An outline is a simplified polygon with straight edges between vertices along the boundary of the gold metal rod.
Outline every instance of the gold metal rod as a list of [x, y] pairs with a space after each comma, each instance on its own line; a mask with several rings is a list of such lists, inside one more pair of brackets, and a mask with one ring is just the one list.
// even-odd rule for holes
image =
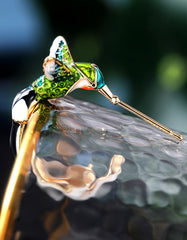
[[180, 141], [184, 139], [183, 138], [180, 134], [173, 131], [167, 127], [158, 122], [150, 117], [149, 117], [143, 113], [139, 111], [127, 104], [120, 100], [117, 104], [127, 110], [139, 117], [146, 121], [147, 122], [161, 130], [175, 138]]
[[7, 240], [11, 239], [13, 233], [13, 229], [15, 221], [18, 211], [21, 199], [22, 192], [28, 172], [30, 165], [31, 160], [33, 156], [33, 151], [35, 150], [36, 146], [40, 133], [39, 131], [35, 130], [39, 117], [39, 113], [37, 110], [33, 115], [28, 124], [27, 128], [23, 137], [22, 143], [14, 164], [9, 180], [4, 197], [3, 202], [1, 209], [0, 222], [0, 240]]
[[21, 200], [22, 192], [24, 188], [25, 181], [29, 170], [32, 158], [35, 156], [35, 151], [36, 147], [40, 134], [42, 128], [48, 119], [49, 114], [52, 107], [52, 105], [48, 103], [46, 104], [38, 103], [34, 104], [34, 108], [32, 103], [28, 111], [29, 115], [29, 118], [23, 138], [13, 167], [5, 193], [1, 209], [0, 218], [0, 240], [9, 240], [12, 238], [13, 230], [16, 218], [18, 213]]
[[112, 93], [106, 85], [104, 87], [98, 90], [98, 91], [112, 102], [112, 104], [117, 104], [127, 110], [144, 120], [154, 126], [166, 133], [170, 135], [176, 139], [180, 141], [184, 139], [183, 138], [182, 135], [178, 133], [173, 131], [167, 127], [161, 124], [155, 120], [136, 109], [127, 104], [120, 100], [118, 96], [113, 95]]

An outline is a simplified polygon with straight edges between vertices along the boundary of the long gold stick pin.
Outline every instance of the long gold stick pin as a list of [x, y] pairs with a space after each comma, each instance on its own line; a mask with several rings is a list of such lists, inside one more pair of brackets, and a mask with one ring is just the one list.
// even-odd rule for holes
[[183, 136], [178, 133], [173, 131], [167, 127], [161, 124], [150, 117], [149, 117], [143, 113], [127, 104], [120, 100], [118, 96], [112, 94], [112, 93], [107, 86], [107, 84], [100, 89], [98, 91], [103, 95], [110, 100], [112, 104], [116, 105], [116, 104], [131, 112], [132, 113], [141, 118], [147, 122], [161, 130], [166, 133], [170, 135], [180, 141], [183, 140]]

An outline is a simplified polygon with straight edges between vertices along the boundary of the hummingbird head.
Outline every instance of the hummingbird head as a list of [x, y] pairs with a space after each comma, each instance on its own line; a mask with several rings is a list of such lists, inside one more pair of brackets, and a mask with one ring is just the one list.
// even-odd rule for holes
[[105, 85], [104, 78], [99, 68], [95, 64], [87, 63], [75, 63], [72, 57], [67, 44], [65, 40], [62, 36], [58, 36], [54, 41], [50, 49], [50, 53], [48, 57], [44, 60], [43, 67], [44, 74], [33, 82], [32, 87], [37, 92], [36, 99], [39, 100], [50, 99], [54, 98], [63, 97], [74, 90], [80, 88], [90, 90], [97, 90], [101, 88]]

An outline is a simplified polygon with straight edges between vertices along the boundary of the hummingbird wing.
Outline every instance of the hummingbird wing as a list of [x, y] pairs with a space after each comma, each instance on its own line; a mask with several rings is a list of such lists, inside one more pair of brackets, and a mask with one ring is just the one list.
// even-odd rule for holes
[[67, 67], [70, 66], [74, 65], [74, 62], [69, 49], [66, 40], [61, 36], [57, 36], [59, 37], [56, 37], [50, 49], [50, 52], [49, 57], [52, 57], [57, 59], [67, 66]]

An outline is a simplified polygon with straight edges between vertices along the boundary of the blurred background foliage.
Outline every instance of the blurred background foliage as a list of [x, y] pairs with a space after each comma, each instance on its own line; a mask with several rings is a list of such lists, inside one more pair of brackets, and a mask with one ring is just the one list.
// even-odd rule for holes
[[[7, 179], [14, 160], [9, 148], [9, 135], [11, 124], [11, 104], [16, 93], [26, 87], [42, 74], [42, 67], [43, 59], [48, 55], [50, 46], [54, 38], [59, 35], [63, 35], [68, 43], [73, 57], [75, 61], [96, 63], [102, 71], [105, 77], [105, 81], [115, 94], [119, 95], [121, 99], [159, 121], [174, 129], [187, 132], [187, 55], [187, 0], [74, 0], [62, 1], [56, 0], [33, 0], [28, 1], [20, 0], [7, 0], [0, 2], [0, 60], [1, 72], [0, 77], [1, 85], [0, 89], [1, 137], [1, 181], [2, 187]], [[89, 92], [82, 90], [78, 90], [72, 95], [78, 98], [97, 103], [101, 105], [120, 110], [116, 106], [112, 106], [106, 99], [95, 92]]]

